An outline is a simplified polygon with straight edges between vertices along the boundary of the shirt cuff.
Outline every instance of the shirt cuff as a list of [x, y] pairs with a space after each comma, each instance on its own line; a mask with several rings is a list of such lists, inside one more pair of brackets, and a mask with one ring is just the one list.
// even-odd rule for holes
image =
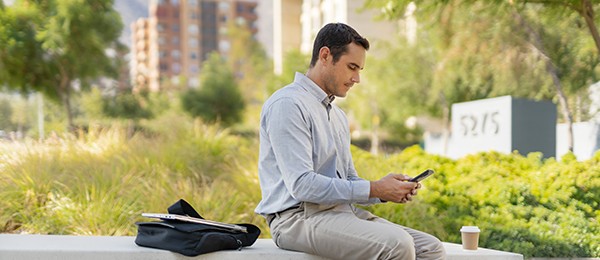
[[353, 187], [352, 200], [356, 202], [361, 203], [369, 202], [370, 188], [370, 182], [365, 180], [360, 180], [358, 181], [353, 181], [352, 183]]

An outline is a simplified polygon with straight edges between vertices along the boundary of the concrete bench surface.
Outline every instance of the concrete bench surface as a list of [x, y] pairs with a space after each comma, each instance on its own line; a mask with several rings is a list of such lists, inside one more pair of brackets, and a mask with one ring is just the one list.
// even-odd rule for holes
[[[254, 245], [244, 248], [240, 251], [234, 250], [219, 251], [194, 257], [189, 257], [168, 251], [142, 247], [138, 246], [134, 243], [135, 237], [129, 236], [81, 236], [59, 235], [34, 235], [0, 234], [0, 260], [56, 260], [87, 259], [91, 260], [110, 259], [119, 260], [123, 259], [134, 260], [182, 260], [191, 259], [214, 260], [254, 259], [267, 260], [323, 260], [324, 258], [304, 253], [284, 250], [277, 248], [271, 239], [258, 239]], [[475, 251], [463, 250], [460, 244], [444, 243], [448, 260], [481, 260], [485, 259], [494, 260], [523, 260], [523, 255], [482, 248]]]

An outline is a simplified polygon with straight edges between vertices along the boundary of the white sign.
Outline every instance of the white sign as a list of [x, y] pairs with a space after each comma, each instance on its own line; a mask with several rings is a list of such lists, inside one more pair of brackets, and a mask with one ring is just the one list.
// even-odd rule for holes
[[509, 96], [501, 97], [462, 103], [457, 103], [452, 106], [452, 146], [448, 148], [453, 157], [460, 157], [469, 153], [493, 150], [503, 152], [511, 152], [511, 108], [512, 98]]
[[542, 152], [545, 157], [555, 156], [556, 116], [556, 106], [548, 101], [539, 102], [522, 99], [516, 99], [509, 96], [452, 104], [452, 133], [448, 148], [448, 156], [455, 158], [479, 152], [494, 151], [505, 153], [511, 153], [516, 150], [525, 155], [530, 152]]

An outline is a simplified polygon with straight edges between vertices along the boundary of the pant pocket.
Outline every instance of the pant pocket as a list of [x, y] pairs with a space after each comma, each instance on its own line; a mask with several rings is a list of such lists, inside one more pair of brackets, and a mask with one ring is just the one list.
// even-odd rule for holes
[[271, 233], [272, 237], [272, 239], [276, 245], [277, 247], [281, 247], [279, 242], [280, 232], [276, 231], [272, 231]]

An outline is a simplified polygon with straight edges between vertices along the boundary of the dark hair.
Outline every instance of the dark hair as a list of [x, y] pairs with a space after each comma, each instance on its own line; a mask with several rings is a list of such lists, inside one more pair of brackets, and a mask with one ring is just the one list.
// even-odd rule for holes
[[360, 35], [351, 27], [342, 23], [329, 23], [322, 28], [318, 33], [314, 42], [310, 67], [313, 67], [316, 63], [319, 57], [319, 52], [322, 47], [328, 47], [330, 50], [333, 57], [333, 63], [336, 63], [343, 54], [347, 52], [347, 45], [351, 43], [355, 43], [363, 47], [368, 50], [370, 45], [368, 40]]

